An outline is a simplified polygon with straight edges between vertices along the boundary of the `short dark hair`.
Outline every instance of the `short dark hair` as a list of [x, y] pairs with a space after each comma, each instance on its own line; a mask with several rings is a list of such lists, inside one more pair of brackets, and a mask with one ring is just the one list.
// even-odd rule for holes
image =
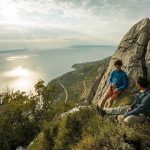
[[119, 59], [118, 59], [114, 61], [114, 66], [119, 65], [117, 66], [122, 66], [123, 64], [121, 60]]
[[140, 86], [144, 88], [148, 88], [149, 86], [149, 81], [144, 77], [139, 76], [136, 80], [136, 81]]

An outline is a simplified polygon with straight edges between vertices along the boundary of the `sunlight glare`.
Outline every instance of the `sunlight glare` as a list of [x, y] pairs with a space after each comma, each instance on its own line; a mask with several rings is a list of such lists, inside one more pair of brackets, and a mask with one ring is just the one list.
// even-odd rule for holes
[[28, 56], [13, 56], [9, 57], [6, 57], [5, 60], [10, 61], [22, 59], [26, 59], [30, 57]]
[[11, 70], [4, 73], [3, 74], [4, 77], [9, 79], [10, 77], [11, 81], [9, 82], [10, 88], [11, 88], [15, 90], [28, 91], [33, 90], [34, 86], [34, 85], [39, 78], [39, 74], [38, 73], [28, 69], [21, 67], [23, 66], [19, 66]]
[[0, 14], [4, 17], [5, 17], [6, 21], [11, 24], [20, 24], [21, 22], [21, 21], [18, 14], [18, 10], [17, 6], [13, 5], [15, 4], [10, 4], [6, 3], [8, 4], [4, 6], [6, 7], [2, 7], [4, 8], [0, 10]]
[[26, 77], [30, 76], [30, 74], [29, 70], [25, 69], [22, 68], [22, 66], [18, 66], [20, 67], [17, 67], [10, 71], [5, 73], [6, 76], [17, 77]]

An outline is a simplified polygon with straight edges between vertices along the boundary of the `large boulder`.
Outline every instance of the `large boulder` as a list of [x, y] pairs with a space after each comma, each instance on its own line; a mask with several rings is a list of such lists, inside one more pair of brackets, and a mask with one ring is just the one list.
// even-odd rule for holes
[[105, 92], [108, 87], [108, 78], [110, 74], [114, 69], [114, 65], [113, 64], [116, 59], [121, 59], [123, 62], [123, 70], [127, 72], [129, 79], [129, 87], [127, 91], [130, 93], [133, 93], [137, 91], [137, 90], [135, 87], [135, 78], [138, 76], [142, 76], [147, 77], [150, 81], [150, 41], [150, 20], [147, 18], [142, 20], [133, 26], [125, 35], [119, 45], [117, 50], [116, 51], [113, 55], [111, 59], [108, 67], [106, 71], [103, 76], [102, 80], [100, 82], [96, 93], [93, 100], [93, 103], [99, 103], [102, 98], [103, 97]]

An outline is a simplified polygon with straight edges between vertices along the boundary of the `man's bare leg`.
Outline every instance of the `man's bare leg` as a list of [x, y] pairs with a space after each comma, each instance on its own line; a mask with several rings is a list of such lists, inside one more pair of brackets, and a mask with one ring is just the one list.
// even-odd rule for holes
[[121, 93], [122, 92], [114, 92], [109, 100], [108, 99], [105, 106], [109, 108], [110, 107], [111, 107], [114, 101], [118, 98]]
[[101, 104], [98, 106], [101, 108], [103, 108], [105, 104], [106, 101], [111, 97], [113, 93], [111, 87], [110, 87], [106, 90], [104, 98], [101, 100]]

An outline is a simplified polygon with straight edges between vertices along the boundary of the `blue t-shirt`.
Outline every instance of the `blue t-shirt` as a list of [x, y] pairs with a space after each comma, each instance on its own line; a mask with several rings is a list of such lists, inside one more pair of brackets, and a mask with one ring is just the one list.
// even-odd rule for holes
[[124, 70], [121, 70], [117, 71], [119, 70], [116, 70], [112, 71], [111, 75], [110, 73], [109, 84], [115, 84], [117, 87], [116, 86], [117, 90], [123, 90], [127, 88], [128, 86], [128, 77], [126, 73], [127, 72], [122, 71]]

